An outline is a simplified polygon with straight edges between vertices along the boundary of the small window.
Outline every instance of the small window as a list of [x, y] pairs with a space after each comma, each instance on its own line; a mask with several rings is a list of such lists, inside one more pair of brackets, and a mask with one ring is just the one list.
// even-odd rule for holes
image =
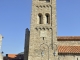
[[43, 17], [41, 13], [38, 14], [39, 20], [39, 24], [43, 24]]
[[49, 24], [50, 24], [50, 15], [48, 13], [44, 15], [46, 15], [46, 23]]

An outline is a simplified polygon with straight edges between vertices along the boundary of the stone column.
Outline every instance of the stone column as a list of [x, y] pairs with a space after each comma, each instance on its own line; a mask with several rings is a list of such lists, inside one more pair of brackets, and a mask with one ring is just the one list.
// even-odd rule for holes
[[1, 34], [0, 36], [0, 60], [3, 60], [3, 57], [1, 51], [2, 39], [3, 38]]

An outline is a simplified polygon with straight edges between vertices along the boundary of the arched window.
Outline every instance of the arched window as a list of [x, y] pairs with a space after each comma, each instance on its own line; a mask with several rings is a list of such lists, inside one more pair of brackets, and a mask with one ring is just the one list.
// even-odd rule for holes
[[45, 14], [46, 18], [46, 23], [49, 24], [50, 24], [50, 15], [47, 13]]
[[43, 24], [43, 17], [41, 13], [38, 14], [39, 20], [39, 24]]

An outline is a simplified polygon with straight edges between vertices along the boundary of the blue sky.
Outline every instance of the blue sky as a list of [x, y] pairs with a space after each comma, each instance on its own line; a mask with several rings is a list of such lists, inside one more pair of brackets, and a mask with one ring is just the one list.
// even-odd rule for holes
[[[11, 53], [18, 53], [24, 51], [24, 47], [25, 33], [25, 29], [28, 28], [30, 29], [31, 9], [31, 2], [32, 4], [31, 0], [0, 0], [0, 35], [1, 33], [4, 37], [2, 43], [2, 52], [3, 50], [4, 54]], [[58, 0], [56, 1], [57, 5], [57, 35], [60, 36], [80, 36], [80, 0]]]

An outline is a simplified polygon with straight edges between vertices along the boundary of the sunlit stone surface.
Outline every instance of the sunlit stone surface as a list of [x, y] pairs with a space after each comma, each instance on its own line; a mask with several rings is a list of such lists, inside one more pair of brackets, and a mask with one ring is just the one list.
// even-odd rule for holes
[[1, 52], [0, 55], [0, 60], [3, 60], [3, 56]]
[[2, 39], [3, 38], [1, 34], [0, 37], [0, 60], [3, 60], [3, 56], [1, 52], [1, 51]]

